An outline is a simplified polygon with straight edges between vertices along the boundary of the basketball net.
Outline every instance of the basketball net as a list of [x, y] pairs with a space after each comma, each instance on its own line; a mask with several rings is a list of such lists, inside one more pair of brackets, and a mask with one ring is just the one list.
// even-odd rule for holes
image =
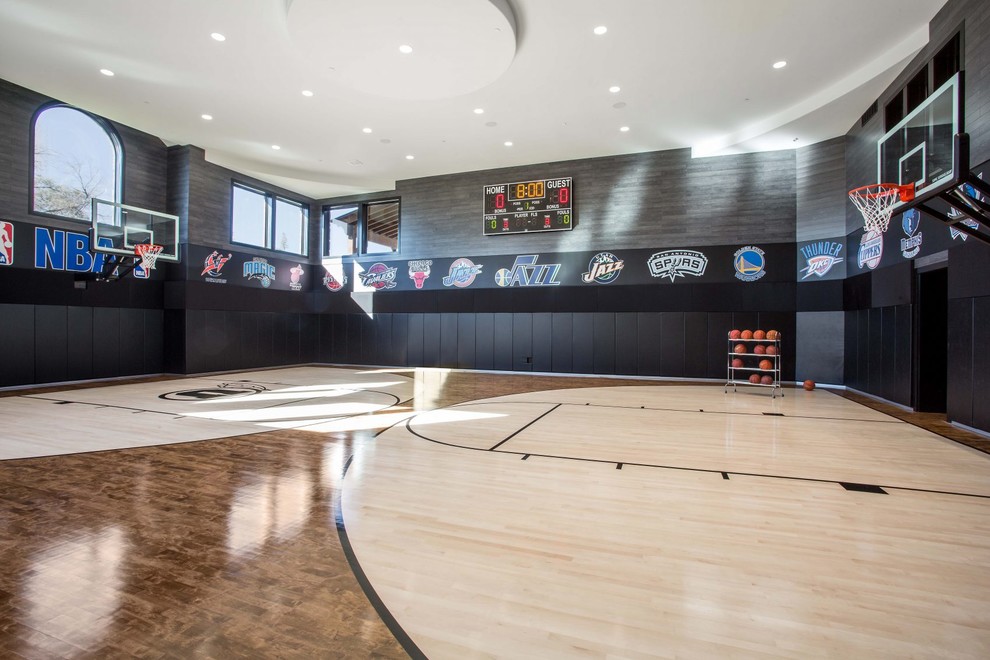
[[866, 231], [881, 233], [887, 231], [894, 207], [898, 202], [908, 202], [914, 198], [914, 184], [901, 185], [886, 183], [879, 183], [865, 186], [849, 191], [849, 198], [860, 211], [864, 218], [864, 224]]
[[145, 271], [149, 271], [155, 269], [155, 265], [158, 257], [163, 250], [164, 246], [152, 244], [137, 244], [134, 249], [136, 254], [141, 260], [141, 266]]

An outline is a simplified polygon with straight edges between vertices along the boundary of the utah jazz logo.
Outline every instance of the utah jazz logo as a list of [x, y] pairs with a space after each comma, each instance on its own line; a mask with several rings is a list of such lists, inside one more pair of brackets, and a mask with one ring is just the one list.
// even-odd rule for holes
[[614, 254], [607, 252], [602, 252], [597, 254], [589, 261], [588, 272], [583, 273], [581, 277], [583, 282], [588, 283], [596, 282], [602, 284], [607, 284], [616, 280], [624, 266], [624, 261], [617, 258]]
[[739, 279], [745, 282], [750, 282], [755, 281], [761, 278], [766, 274], [765, 267], [765, 252], [754, 246], [746, 246], [736, 251], [734, 255], [734, 266], [736, 271], [735, 276]]
[[450, 265], [448, 275], [443, 278], [442, 282], [445, 287], [454, 286], [460, 288], [469, 287], [475, 280], [477, 275], [482, 272], [483, 264], [474, 264], [470, 259], [464, 258], [458, 258]]
[[516, 285], [524, 287], [535, 286], [555, 286], [561, 283], [555, 279], [562, 264], [535, 264], [540, 255], [523, 255], [517, 256], [511, 269], [499, 269], [495, 274], [495, 283], [501, 287], [510, 287]]

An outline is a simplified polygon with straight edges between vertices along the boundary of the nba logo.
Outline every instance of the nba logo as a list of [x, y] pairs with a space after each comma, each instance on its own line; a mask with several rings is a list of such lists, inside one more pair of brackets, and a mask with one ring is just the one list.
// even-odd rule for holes
[[13, 249], [14, 244], [13, 240], [14, 234], [14, 228], [12, 223], [8, 222], [0, 221], [0, 265], [12, 265], [14, 256]]

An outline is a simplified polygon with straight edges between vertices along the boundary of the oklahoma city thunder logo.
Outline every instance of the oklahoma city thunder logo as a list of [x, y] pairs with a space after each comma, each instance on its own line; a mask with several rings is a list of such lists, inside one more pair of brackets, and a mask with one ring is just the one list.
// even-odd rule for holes
[[735, 276], [739, 279], [745, 282], [750, 282], [755, 281], [761, 278], [766, 274], [765, 269], [765, 255], [764, 251], [754, 246], [746, 246], [736, 251], [734, 255], [734, 265], [736, 272]]

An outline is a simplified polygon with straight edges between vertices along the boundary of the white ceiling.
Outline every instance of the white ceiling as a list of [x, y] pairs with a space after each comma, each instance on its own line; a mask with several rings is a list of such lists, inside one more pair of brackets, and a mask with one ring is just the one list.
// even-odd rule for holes
[[[697, 156], [799, 147], [844, 134], [928, 39], [928, 23], [945, 0], [236, 0], [3, 0], [0, 4], [0, 77], [155, 135], [170, 143], [204, 147], [208, 160], [316, 198], [392, 189], [396, 180], [533, 163], [687, 147]], [[602, 37], [592, 33], [599, 24], [609, 29]], [[414, 47], [409, 55], [399, 53], [401, 43]], [[227, 41], [215, 42], [210, 33], [224, 33]], [[787, 67], [773, 70], [771, 64], [786, 59]], [[102, 67], [116, 72], [112, 78], [99, 74]]]

